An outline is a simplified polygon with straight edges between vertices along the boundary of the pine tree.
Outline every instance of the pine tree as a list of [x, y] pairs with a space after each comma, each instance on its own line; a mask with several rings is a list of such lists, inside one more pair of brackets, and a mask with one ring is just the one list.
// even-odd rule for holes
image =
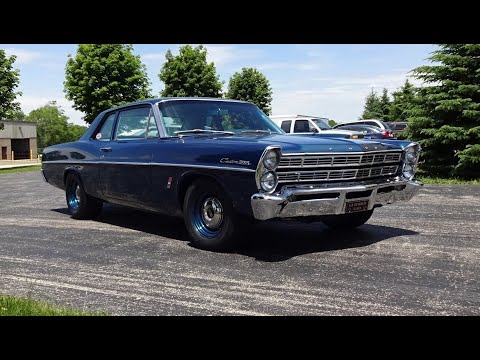
[[398, 90], [392, 93], [393, 100], [389, 108], [389, 120], [394, 122], [401, 121], [407, 121], [408, 116], [408, 112], [413, 106], [415, 95], [416, 95], [414, 86], [407, 79], [402, 87]]
[[480, 178], [480, 44], [442, 44], [439, 50], [434, 51], [430, 59], [436, 65], [420, 66], [413, 71], [415, 77], [424, 81], [426, 86], [418, 88], [418, 95], [414, 101], [414, 105], [409, 112], [407, 135], [411, 140], [418, 141], [423, 148], [422, 155], [422, 169], [432, 175], [449, 176], [458, 176], [464, 178]]
[[382, 112], [381, 120], [382, 119], [385, 121], [390, 121], [389, 110], [391, 105], [391, 101], [389, 95], [388, 96], [388, 91], [385, 87], [383, 90], [382, 97], [381, 96], [380, 101]]
[[364, 111], [361, 116], [360, 119], [382, 119], [383, 115], [382, 104], [381, 100], [377, 95], [372, 88], [372, 92], [366, 97]]

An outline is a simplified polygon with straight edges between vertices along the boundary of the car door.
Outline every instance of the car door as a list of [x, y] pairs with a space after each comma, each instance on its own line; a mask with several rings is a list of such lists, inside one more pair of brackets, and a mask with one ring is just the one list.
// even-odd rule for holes
[[150, 165], [155, 145], [158, 138], [158, 130], [155, 137], [149, 136], [149, 128], [151, 123], [155, 124], [151, 105], [144, 105], [122, 109], [118, 111], [113, 138], [110, 142], [101, 148], [100, 161], [103, 165], [100, 176], [103, 180], [102, 192], [104, 197], [123, 204], [141, 206], [147, 200], [151, 185], [151, 172]]

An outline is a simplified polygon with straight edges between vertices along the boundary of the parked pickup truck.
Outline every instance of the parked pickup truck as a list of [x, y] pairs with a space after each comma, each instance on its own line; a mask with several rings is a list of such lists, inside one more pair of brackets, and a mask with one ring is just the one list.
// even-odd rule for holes
[[333, 129], [328, 124], [328, 119], [320, 117], [304, 115], [273, 115], [269, 117], [288, 134], [294, 134], [298, 135], [307, 134], [311, 135], [313, 133], [320, 137], [346, 138], [353, 139], [360, 139], [364, 138], [364, 134], [362, 132], [349, 130]]

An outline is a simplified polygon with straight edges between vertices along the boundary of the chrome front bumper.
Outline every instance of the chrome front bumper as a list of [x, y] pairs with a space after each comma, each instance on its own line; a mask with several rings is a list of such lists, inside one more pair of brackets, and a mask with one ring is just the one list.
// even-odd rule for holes
[[388, 204], [400, 201], [408, 201], [416, 194], [423, 184], [417, 181], [410, 181], [397, 178], [392, 180], [380, 183], [368, 183], [359, 185], [353, 184], [334, 187], [308, 186], [288, 186], [283, 188], [280, 194], [276, 195], [272, 195], [259, 193], [255, 194], [251, 197], [251, 201], [254, 217], [259, 220], [265, 220], [275, 218], [284, 218], [308, 216], [335, 215], [345, 213], [345, 203], [351, 201], [368, 200], [368, 210], [373, 209], [375, 205], [381, 205]]

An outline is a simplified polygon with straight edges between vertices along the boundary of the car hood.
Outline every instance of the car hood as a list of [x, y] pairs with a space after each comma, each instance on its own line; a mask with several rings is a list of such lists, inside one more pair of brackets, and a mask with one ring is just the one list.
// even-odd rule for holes
[[[161, 139], [164, 144], [159, 152], [154, 154], [153, 162], [170, 163], [201, 166], [208, 166], [238, 168], [254, 170], [267, 146], [277, 146], [281, 148], [283, 154], [328, 153], [360, 152], [388, 150], [400, 150], [411, 142], [375, 140], [355, 140], [335, 138], [324, 138], [316, 136], [288, 135], [282, 134], [248, 135], [244, 134], [229, 136], [204, 136], [186, 136], [178, 138]], [[165, 154], [169, 155], [165, 159]]]
[[280, 146], [282, 149], [282, 153], [286, 153], [349, 152], [357, 152], [387, 150], [401, 149], [410, 142], [382, 140], [377, 141], [373, 140], [356, 139], [326, 138], [319, 137], [314, 134], [310, 136], [306, 135], [264, 134], [260, 135], [254, 135], [214, 136], [200, 136], [184, 137], [182, 140], [186, 143], [201, 143], [205, 145], [216, 147], [215, 144], [218, 146], [225, 146], [233, 149], [239, 147], [245, 150], [249, 148], [253, 149], [257, 148], [263, 150], [268, 146]]

